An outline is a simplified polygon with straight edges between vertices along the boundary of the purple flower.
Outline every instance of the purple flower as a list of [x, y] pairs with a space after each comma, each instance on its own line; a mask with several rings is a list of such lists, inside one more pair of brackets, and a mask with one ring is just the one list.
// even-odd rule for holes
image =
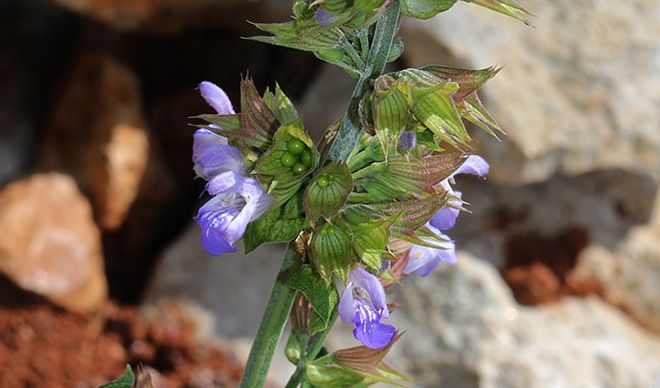
[[227, 139], [207, 129], [199, 129], [194, 134], [193, 155], [194, 169], [197, 175], [207, 180], [211, 180], [215, 176], [228, 171], [235, 171], [247, 176], [247, 166], [239, 149], [228, 145]]
[[404, 131], [399, 135], [398, 142], [398, 147], [399, 151], [404, 152], [408, 152], [415, 148], [417, 140], [416, 131]]
[[[266, 193], [257, 179], [248, 176], [248, 168], [240, 150], [229, 145], [226, 138], [208, 129], [199, 129], [194, 134], [193, 155], [194, 169], [197, 175], [207, 180], [206, 190], [214, 197], [200, 208], [195, 220], [202, 229], [201, 240], [202, 246], [210, 253], [217, 256], [224, 253], [236, 251], [235, 244], [243, 235], [249, 222], [254, 221], [267, 211], [273, 201], [272, 197]], [[225, 92], [213, 83], [205, 81], [199, 84], [200, 95], [220, 114], [234, 114], [233, 108]], [[211, 126], [215, 129], [222, 129], [216, 126]]]
[[441, 183], [443, 187], [453, 199], [448, 200], [448, 204], [439, 210], [430, 221], [431, 225], [440, 230], [445, 231], [454, 227], [462, 205], [461, 197], [463, 193], [453, 190], [450, 184], [455, 176], [459, 174], [468, 174], [483, 177], [489, 172], [489, 165], [482, 157], [475, 155], [470, 155], [465, 161], [452, 175]]
[[[408, 261], [403, 271], [405, 275], [413, 274], [424, 277], [430, 274], [440, 262], [454, 265], [457, 261], [454, 242], [446, 235], [428, 223], [427, 227], [441, 239], [446, 241], [438, 248], [433, 248], [425, 246], [413, 245], [409, 252]], [[435, 245], [438, 243], [434, 241]]]
[[195, 220], [202, 230], [201, 239], [202, 246], [210, 253], [217, 256], [229, 252], [236, 252], [235, 243], [242, 237], [249, 222], [254, 221], [267, 211], [273, 201], [272, 197], [268, 195], [257, 180], [229, 170], [213, 178], [206, 186], [207, 191], [215, 196], [200, 208]]
[[235, 114], [232, 104], [227, 95], [222, 89], [213, 83], [208, 81], [203, 81], [197, 86], [200, 93], [209, 105], [214, 108], [218, 114], [223, 115]]
[[386, 302], [384, 290], [378, 278], [361, 268], [356, 268], [349, 273], [346, 286], [339, 286], [341, 296], [339, 307], [339, 315], [343, 323], [352, 323], [356, 326], [353, 332], [355, 338], [368, 348], [379, 349], [391, 343], [395, 337], [397, 332], [396, 328], [392, 325], [380, 323], [381, 319], [389, 317], [389, 313]]

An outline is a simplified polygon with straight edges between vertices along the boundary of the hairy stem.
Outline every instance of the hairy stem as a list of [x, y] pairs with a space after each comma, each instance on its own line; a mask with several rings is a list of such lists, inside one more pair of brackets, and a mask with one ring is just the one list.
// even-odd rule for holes
[[355, 87], [344, 119], [336, 137], [328, 153], [324, 157], [322, 163], [328, 159], [335, 162], [345, 162], [353, 149], [359, 138], [361, 131], [359, 112], [359, 104], [375, 79], [383, 73], [394, 37], [397, 31], [399, 14], [399, 0], [393, 0], [383, 16], [378, 21], [365, 66]]
[[246, 388], [263, 387], [272, 357], [282, 334], [291, 308], [293, 304], [296, 292], [281, 280], [282, 275], [300, 258], [291, 242], [288, 247], [283, 259], [279, 274], [274, 285], [252, 346], [240, 386]]
[[[378, 21], [364, 68], [356, 85], [341, 127], [328, 153], [324, 157], [322, 163], [329, 159], [335, 162], [346, 162], [357, 142], [361, 132], [359, 113], [359, 104], [375, 79], [383, 73], [394, 37], [397, 31], [399, 14], [399, 0], [393, 0], [383, 16]], [[278, 276], [260, 323], [258, 331], [252, 346], [240, 387], [245, 388], [263, 387], [273, 354], [284, 329], [290, 310], [293, 305], [296, 292], [281, 281], [281, 276]], [[338, 315], [337, 308], [328, 323], [328, 328], [313, 338], [302, 361], [287, 387], [296, 387], [301, 383], [304, 373], [304, 366], [315, 359]], [[291, 242], [283, 259], [280, 275], [285, 273], [299, 257]]]

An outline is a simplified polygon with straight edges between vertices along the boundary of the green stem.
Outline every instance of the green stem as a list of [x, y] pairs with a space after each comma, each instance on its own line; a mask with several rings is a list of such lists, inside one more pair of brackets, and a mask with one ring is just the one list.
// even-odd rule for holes
[[320, 332], [314, 337], [309, 345], [304, 357], [300, 362], [295, 372], [291, 377], [285, 387], [286, 388], [295, 388], [299, 386], [302, 381], [304, 376], [305, 366], [309, 363], [315, 360], [322, 347], [328, 335], [338, 316], [338, 308], [335, 309], [328, 322], [327, 329]]
[[273, 288], [265, 310], [262, 316], [258, 330], [250, 352], [244, 373], [240, 384], [241, 388], [263, 387], [272, 357], [282, 334], [291, 308], [293, 304], [296, 292], [281, 280], [282, 276], [299, 258], [293, 244], [289, 244], [281, 265], [280, 271]]
[[361, 126], [359, 114], [359, 104], [370, 87], [372, 82], [383, 73], [394, 37], [397, 29], [399, 14], [399, 0], [394, 0], [377, 23], [369, 54], [363, 71], [355, 87], [344, 119], [335, 139], [327, 154], [323, 156], [322, 165], [328, 159], [335, 162], [345, 162], [353, 149], [359, 138], [361, 131]]

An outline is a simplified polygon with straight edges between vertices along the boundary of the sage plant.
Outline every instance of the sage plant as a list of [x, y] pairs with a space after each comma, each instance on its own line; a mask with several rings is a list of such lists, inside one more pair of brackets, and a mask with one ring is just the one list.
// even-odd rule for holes
[[[400, 286], [399, 280], [408, 275], [426, 276], [439, 264], [456, 263], [454, 241], [447, 234], [464, 206], [461, 193], [454, 189], [453, 177], [461, 173], [484, 177], [490, 168], [484, 159], [474, 154], [465, 121], [495, 136], [503, 131], [480, 102], [477, 91], [500, 70], [495, 67], [473, 70], [434, 65], [384, 74], [385, 65], [401, 56], [405, 46], [396, 36], [401, 16], [426, 19], [451, 8], [458, 0], [294, 0], [292, 22], [255, 25], [268, 35], [251, 38], [258, 41], [311, 52], [317, 57], [344, 70], [357, 81], [345, 115], [329, 125], [320, 144], [314, 144], [293, 104], [278, 86], [260, 95], [250, 78], [241, 81], [240, 113], [236, 113], [226, 93], [207, 80], [198, 86], [201, 94], [215, 112], [194, 117], [201, 121], [194, 135], [193, 163], [196, 174], [207, 181], [206, 190], [211, 197], [195, 218], [201, 229], [201, 244], [213, 256], [235, 251], [237, 241], [242, 238], [246, 254], [265, 243], [288, 242], [288, 248], [257, 333], [242, 381], [242, 387], [262, 387], [275, 349], [289, 318], [292, 326], [286, 346], [286, 356], [297, 368], [286, 387], [322, 387], [367, 386], [377, 382], [399, 384], [409, 379], [382, 360], [401, 334], [387, 319], [396, 313], [386, 299], [386, 288]], [[322, 344], [338, 317], [343, 324], [351, 325], [359, 346], [327, 354]], [[525, 21], [528, 12], [510, 0], [464, 0]]]

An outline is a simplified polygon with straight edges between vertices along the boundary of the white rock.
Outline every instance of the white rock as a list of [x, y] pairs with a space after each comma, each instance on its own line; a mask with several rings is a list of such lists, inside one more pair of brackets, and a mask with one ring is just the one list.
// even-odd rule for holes
[[573, 174], [605, 169], [619, 168], [660, 177], [660, 80], [660, 3], [655, 0], [634, 0], [622, 2], [561, 0], [555, 1], [528, 0], [522, 3], [537, 16], [532, 20], [536, 28], [531, 29], [512, 19], [469, 4], [459, 3], [449, 11], [427, 21], [407, 19], [402, 28], [402, 36], [406, 45], [405, 58], [410, 65], [417, 66], [433, 63], [461, 65], [468, 67], [505, 66], [502, 72], [486, 86], [482, 94], [491, 113], [498, 119], [509, 134], [502, 144], [482, 136], [480, 145], [493, 165], [492, 177], [500, 181], [523, 183], [544, 180], [557, 171]]
[[602, 387], [633, 388], [650, 386], [653, 374], [660, 363], [660, 340], [642, 329], [619, 311], [597, 299], [567, 299], [557, 304], [531, 308], [517, 305], [498, 273], [491, 265], [463, 253], [456, 266], [440, 266], [429, 278], [407, 281], [401, 292], [402, 307], [392, 315], [394, 322], [407, 333], [394, 348], [390, 358], [393, 364], [414, 376], [420, 386], [437, 387]]

